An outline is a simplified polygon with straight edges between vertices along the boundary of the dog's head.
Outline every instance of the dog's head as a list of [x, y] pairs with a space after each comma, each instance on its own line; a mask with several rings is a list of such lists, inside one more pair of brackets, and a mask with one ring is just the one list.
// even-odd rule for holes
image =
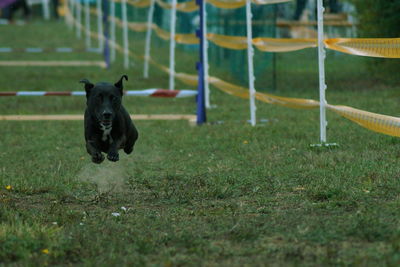
[[124, 75], [114, 84], [102, 82], [95, 84], [92, 83], [86, 79], [81, 80], [80, 82], [85, 84], [85, 88], [87, 100], [87, 108], [89, 112], [96, 120], [102, 127], [108, 128], [112, 126], [113, 119], [114, 119], [121, 106], [122, 99], [123, 93], [123, 79], [128, 80], [128, 76]]

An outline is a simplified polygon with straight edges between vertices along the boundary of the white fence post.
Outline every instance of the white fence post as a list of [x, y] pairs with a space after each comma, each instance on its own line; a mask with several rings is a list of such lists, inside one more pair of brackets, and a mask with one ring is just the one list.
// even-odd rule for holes
[[78, 39], [81, 39], [81, 33], [82, 29], [81, 24], [82, 26], [81, 22], [82, 16], [82, 8], [81, 3], [76, 2], [76, 12], [77, 22], [78, 24], [76, 30], [76, 35]]
[[205, 100], [205, 104], [206, 108], [210, 108], [211, 107], [210, 100], [210, 93], [208, 77], [209, 77], [209, 73], [208, 54], [208, 50], [207, 29], [207, 15], [206, 8], [207, 4], [205, 0], [203, 2], [202, 0], [203, 9], [202, 7], [203, 15], [202, 13], [203, 21], [203, 30], [202, 34], [203, 34], [202, 38], [203, 42], [203, 57], [204, 67], [203, 65], [204, 71], [204, 82]]
[[327, 124], [326, 117], [326, 103], [325, 92], [327, 88], [325, 81], [325, 58], [326, 54], [324, 47], [324, 38], [323, 17], [324, 9], [322, 0], [317, 0], [318, 20], [318, 49], [319, 71], [319, 82], [320, 104], [320, 140], [322, 143], [326, 143], [326, 128]]
[[42, 3], [43, 15], [45, 19], [45, 20], [49, 20], [50, 18], [49, 2], [51, 1], [47, 0], [42, 0]]
[[96, 6], [97, 12], [97, 19], [98, 29], [97, 27], [98, 33], [98, 38], [99, 46], [98, 48], [99, 52], [102, 52], [104, 48], [103, 36], [103, 32], [102, 15], [102, 9], [101, 4], [102, 6], [102, 0], [97, 0], [96, 4], [98, 5]]
[[250, 121], [252, 126], [256, 126], [256, 115], [255, 94], [256, 92], [254, 86], [255, 79], [254, 74], [254, 67], [253, 62], [254, 50], [252, 44], [252, 19], [251, 4], [251, 0], [247, 0], [246, 3], [246, 15], [247, 37], [247, 46], [248, 62], [249, 88], [250, 110]]
[[69, 29], [73, 29], [72, 19], [73, 9], [73, 1], [69, 0], [65, 0], [68, 2], [66, 2], [66, 6], [68, 10], [68, 12], [69, 13], [65, 14], [65, 21], [67, 24], [69, 28]]
[[90, 5], [89, 0], [85, 0], [85, 18], [86, 36], [86, 48], [89, 49], [91, 48], [91, 38], [90, 33], [91, 29], [90, 16]]
[[124, 55], [124, 68], [127, 69], [129, 68], [129, 50], [128, 31], [127, 12], [127, 7], [126, 0], [122, 0], [121, 2], [122, 12], [123, 33], [123, 37]]
[[111, 41], [110, 43], [111, 47], [110, 56], [111, 62], [115, 62], [116, 56], [116, 32], [115, 13], [115, 2], [114, 0], [110, 0], [111, 7], [110, 10], [110, 15], [111, 21], [110, 19], [111, 24], [110, 26], [111, 30], [110, 37]]
[[149, 64], [151, 45], [151, 38], [152, 30], [153, 18], [154, 10], [155, 0], [151, 0], [151, 4], [148, 11], [147, 26], [146, 38], [145, 45], [145, 51], [144, 70], [144, 78], [148, 78], [149, 76]]
[[172, 0], [172, 4], [170, 22], [170, 62], [169, 67], [170, 71], [169, 82], [169, 90], [173, 90], [174, 89], [175, 75], [175, 43], [176, 13], [177, 0]]

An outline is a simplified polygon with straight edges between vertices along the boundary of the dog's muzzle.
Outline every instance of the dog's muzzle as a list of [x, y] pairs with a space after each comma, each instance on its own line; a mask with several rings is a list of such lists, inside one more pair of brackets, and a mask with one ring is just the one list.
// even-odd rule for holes
[[108, 112], [104, 112], [102, 115], [102, 119], [100, 121], [101, 125], [107, 128], [111, 127], [112, 123], [112, 113]]
[[100, 124], [106, 128], [108, 128], [112, 126], [112, 121], [110, 120], [101, 120]]

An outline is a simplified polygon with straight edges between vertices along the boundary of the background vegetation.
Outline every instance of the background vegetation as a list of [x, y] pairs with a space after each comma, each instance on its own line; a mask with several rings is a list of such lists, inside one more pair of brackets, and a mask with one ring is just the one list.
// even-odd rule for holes
[[[358, 25], [357, 25], [359, 37], [364, 38], [399, 38], [400, 34], [400, 16], [398, 15], [400, 11], [400, 1], [394, 0], [350, 0], [356, 7], [356, 16], [358, 20]], [[392, 73], [400, 71], [400, 66], [396, 60], [390, 59], [376, 59], [374, 64], [368, 66], [372, 69], [370, 70], [378, 76], [386, 80], [391, 80]]]

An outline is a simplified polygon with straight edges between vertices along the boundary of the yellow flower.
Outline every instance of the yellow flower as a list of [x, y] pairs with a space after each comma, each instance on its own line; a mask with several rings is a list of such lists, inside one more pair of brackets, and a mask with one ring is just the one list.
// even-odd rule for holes
[[49, 250], [48, 249], [44, 249], [40, 251], [45, 254], [49, 254]]
[[244, 139], [243, 144], [248, 144], [249, 143], [246, 139], [245, 141]]
[[5, 188], [7, 189], [5, 190], [11, 190], [12, 188], [12, 186], [11, 185], [7, 185]]

